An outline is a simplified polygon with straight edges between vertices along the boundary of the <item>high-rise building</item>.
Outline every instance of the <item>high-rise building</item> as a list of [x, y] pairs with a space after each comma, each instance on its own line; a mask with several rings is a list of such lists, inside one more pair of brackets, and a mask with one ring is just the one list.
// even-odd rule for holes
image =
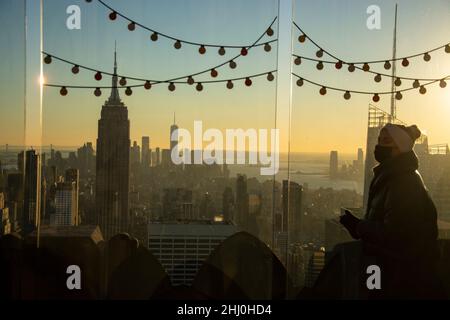
[[224, 190], [222, 198], [222, 209], [223, 219], [225, 222], [229, 222], [233, 221], [234, 211], [234, 199], [232, 190], [230, 187], [226, 187]]
[[165, 167], [167, 167], [171, 165], [172, 164], [171, 157], [171, 150], [169, 149], [162, 149], [161, 158], [161, 165]]
[[170, 128], [170, 151], [172, 152], [173, 149], [177, 146], [178, 142], [178, 126], [176, 125], [175, 112], [174, 115], [173, 123]]
[[329, 175], [331, 179], [335, 179], [337, 177], [338, 173], [338, 152], [336, 151], [331, 151], [330, 154], [330, 160], [329, 171]]
[[112, 78], [112, 87], [111, 94], [109, 98], [102, 107], [101, 117], [98, 123], [97, 153], [96, 162], [96, 212], [98, 216], [98, 223], [105, 239], [109, 239], [115, 234], [128, 231], [129, 225], [129, 206], [128, 202], [129, 192], [130, 148], [130, 125], [127, 108], [121, 100], [117, 86], [118, 81], [117, 72], [116, 52], [115, 54], [114, 69], [114, 74]]
[[40, 221], [41, 197], [41, 169], [40, 156], [33, 150], [28, 150], [25, 154], [25, 166], [24, 189], [24, 207], [22, 219], [22, 230], [26, 233], [33, 231]]
[[151, 159], [150, 155], [151, 155], [150, 143], [150, 139], [148, 136], [144, 136], [142, 137], [141, 154], [141, 163], [144, 168], [146, 168], [150, 166], [151, 164]]
[[73, 226], [78, 225], [78, 211], [77, 213], [78, 205], [78, 196], [76, 190], [76, 182], [61, 182], [57, 183], [55, 199], [55, 213], [50, 216], [50, 225], [59, 226]]
[[138, 146], [136, 141], [134, 141], [130, 151], [130, 164], [132, 167], [137, 165], [140, 164], [140, 147]]
[[297, 242], [300, 241], [301, 229], [302, 205], [302, 199], [303, 191], [302, 186], [295, 182], [286, 180], [283, 180], [282, 191], [282, 204], [283, 208], [282, 223], [282, 230], [279, 231], [288, 232], [289, 239], [289, 243]]
[[79, 179], [80, 173], [79, 175], [79, 171], [80, 170], [71, 168], [66, 170], [65, 175], [65, 182], [68, 183], [74, 183], [74, 199], [73, 204], [74, 202], [74, 207], [75, 225], [77, 225], [80, 223], [79, 216]]
[[95, 164], [96, 166], [95, 159], [94, 150], [91, 142], [87, 142], [87, 143], [77, 150], [78, 166], [78, 167], [80, 171], [80, 175], [81, 177], [85, 177], [95, 173]]
[[235, 222], [240, 228], [244, 230], [248, 230], [249, 208], [249, 195], [247, 191], [247, 179], [246, 175], [238, 175], [236, 182], [236, 213]]
[[181, 219], [184, 220], [193, 219], [193, 212], [192, 191], [187, 189], [181, 188], [168, 188], [164, 189], [163, 198], [163, 219], [167, 221], [172, 221]]
[[160, 165], [161, 162], [160, 149], [161, 148], [157, 147], [155, 153], [156, 154], [155, 165], [156, 166]]
[[152, 253], [160, 262], [165, 269], [170, 278], [173, 285], [191, 285], [200, 267], [214, 249], [227, 238], [237, 232], [236, 226], [226, 223], [215, 223], [211, 221], [186, 221], [175, 223], [155, 223], [151, 221], [148, 226], [149, 244], [149, 248]]
[[4, 193], [0, 193], [0, 236], [8, 234], [11, 232], [11, 226], [9, 213], [9, 209], [5, 207], [5, 200]]

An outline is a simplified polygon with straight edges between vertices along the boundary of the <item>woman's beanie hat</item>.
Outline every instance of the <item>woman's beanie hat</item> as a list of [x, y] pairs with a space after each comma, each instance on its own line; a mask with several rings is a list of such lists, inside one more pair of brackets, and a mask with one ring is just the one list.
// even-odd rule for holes
[[393, 140], [396, 145], [402, 153], [406, 152], [411, 151], [414, 145], [415, 140], [416, 140], [421, 136], [421, 132], [416, 125], [411, 125], [413, 126], [406, 127], [402, 125], [398, 125], [389, 123], [384, 126], [387, 131]]

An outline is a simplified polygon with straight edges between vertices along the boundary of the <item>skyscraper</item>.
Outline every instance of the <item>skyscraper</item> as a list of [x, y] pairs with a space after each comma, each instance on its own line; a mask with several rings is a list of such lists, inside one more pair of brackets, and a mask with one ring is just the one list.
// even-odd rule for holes
[[331, 179], [333, 179], [337, 177], [338, 171], [338, 152], [336, 151], [331, 151], [330, 154], [330, 160], [329, 175]]
[[130, 146], [130, 125], [127, 108], [121, 100], [119, 94], [117, 87], [118, 80], [117, 73], [116, 51], [114, 57], [114, 74], [112, 78], [112, 87], [111, 94], [109, 98], [102, 107], [101, 117], [98, 123], [97, 153], [96, 162], [96, 212], [98, 216], [98, 223], [105, 239], [108, 239], [115, 234], [128, 231], [129, 221], [128, 199], [129, 193]]
[[55, 214], [51, 215], [50, 220], [50, 225], [61, 226], [73, 226], [78, 224], [78, 195], [76, 191], [76, 182], [67, 182], [63, 182], [57, 183], [55, 199]]
[[144, 136], [142, 137], [141, 154], [141, 163], [144, 168], [148, 168], [151, 164], [151, 160], [150, 153], [151, 155], [150, 146], [150, 139], [148, 136]]
[[73, 210], [74, 210], [73, 214], [74, 220], [73, 218], [74, 225], [78, 225], [80, 221], [79, 220], [79, 178], [80, 174], [78, 169], [74, 169], [70, 168], [72, 169], [67, 169], [65, 173], [65, 182], [68, 183], [73, 183], [74, 185], [74, 201], [73, 199], [74, 205]]
[[136, 141], [134, 141], [133, 144], [132, 148], [131, 146], [130, 162], [131, 166], [137, 166], [140, 162], [140, 147], [138, 146]]
[[176, 124], [175, 112], [174, 115], [173, 123], [170, 128], [170, 151], [172, 152], [173, 149], [177, 146], [178, 142], [178, 132], [175, 130], [178, 130], [178, 126]]
[[33, 231], [35, 227], [37, 227], [40, 217], [40, 202], [41, 198], [40, 193], [41, 173], [40, 166], [40, 156], [33, 150], [28, 150], [25, 154], [25, 167], [24, 190], [24, 207], [22, 219], [22, 230], [26, 233]]
[[246, 230], [248, 229], [249, 201], [249, 195], [247, 191], [247, 179], [246, 175], [238, 175], [236, 182], [236, 213], [235, 222], [241, 229]]
[[302, 186], [295, 182], [286, 180], [283, 180], [282, 191], [282, 203], [283, 207], [282, 224], [282, 232], [288, 232], [289, 238], [289, 242], [291, 243], [300, 241], [302, 208], [302, 198], [303, 190]]

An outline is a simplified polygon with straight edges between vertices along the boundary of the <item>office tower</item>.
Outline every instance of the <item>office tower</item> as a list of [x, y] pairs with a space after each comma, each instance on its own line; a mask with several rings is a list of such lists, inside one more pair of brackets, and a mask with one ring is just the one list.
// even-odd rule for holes
[[24, 189], [24, 207], [22, 219], [22, 228], [25, 233], [31, 232], [39, 224], [40, 216], [41, 187], [40, 189], [41, 181], [41, 169], [40, 156], [33, 150], [28, 150], [25, 154], [25, 166]]
[[10, 233], [11, 231], [11, 226], [9, 213], [9, 209], [5, 207], [5, 194], [0, 192], [0, 236], [2, 236]]
[[24, 151], [20, 151], [22, 152], [18, 153], [17, 166], [19, 172], [23, 174], [24, 174], [25, 162], [25, 156]]
[[222, 197], [222, 209], [223, 219], [225, 222], [229, 222], [233, 221], [234, 201], [233, 193], [231, 188], [227, 186], [224, 190]]
[[75, 225], [78, 225], [80, 221], [79, 220], [79, 178], [80, 176], [79, 171], [80, 170], [71, 168], [66, 170], [65, 175], [65, 182], [68, 183], [73, 183], [75, 184], [74, 189], [74, 199], [73, 203], [74, 205], [74, 209]]
[[331, 151], [330, 153], [330, 157], [329, 174], [330, 178], [333, 179], [337, 178], [338, 172], [338, 152], [336, 151]]
[[160, 158], [160, 149], [158, 146], [156, 149], [156, 162], [155, 166], [157, 166], [161, 163]]
[[306, 255], [309, 259], [305, 260], [309, 262], [307, 262], [305, 278], [305, 286], [309, 288], [313, 287], [316, 280], [323, 268], [325, 264], [325, 254], [324, 250], [320, 249], [310, 249], [305, 251]]
[[57, 226], [74, 226], [78, 224], [78, 211], [77, 213], [78, 205], [78, 196], [76, 190], [76, 182], [59, 182], [56, 187], [55, 204], [55, 213], [50, 216], [50, 225]]
[[96, 212], [98, 216], [98, 223], [105, 239], [109, 239], [116, 234], [122, 232], [127, 232], [129, 225], [129, 212], [128, 208], [130, 157], [130, 125], [127, 108], [121, 100], [117, 86], [118, 79], [117, 74], [117, 70], [116, 53], [115, 52], [114, 70], [114, 74], [112, 78], [112, 90], [109, 98], [102, 107], [101, 117], [98, 123], [97, 153], [96, 162]]
[[173, 149], [177, 146], [178, 142], [178, 134], [177, 129], [178, 131], [178, 126], [176, 125], [175, 116], [175, 112], [174, 114], [174, 119], [173, 123], [170, 128], [170, 151], [172, 152]]
[[236, 219], [235, 223], [244, 231], [248, 230], [248, 226], [249, 204], [249, 196], [247, 190], [247, 179], [246, 175], [238, 175], [236, 182]]
[[131, 146], [130, 157], [130, 165], [133, 166], [138, 166], [136, 165], [140, 164], [140, 147], [138, 146], [136, 141], [134, 141], [133, 144], [132, 148]]
[[357, 162], [362, 165], [363, 165], [364, 161], [363, 151], [362, 148], [358, 148], [357, 157]]
[[185, 220], [194, 219], [193, 212], [193, 208], [192, 191], [187, 189], [181, 188], [165, 188], [163, 195], [163, 209], [162, 218], [167, 221], [172, 221], [181, 219]]
[[282, 191], [282, 204], [283, 208], [282, 221], [282, 230], [280, 231], [288, 232], [289, 243], [292, 243], [300, 241], [301, 229], [302, 205], [302, 199], [303, 191], [302, 186], [295, 182], [286, 180], [283, 180]]
[[167, 167], [171, 165], [172, 164], [171, 155], [171, 150], [169, 149], [164, 149], [162, 150], [161, 159], [161, 165], [165, 167]]
[[150, 154], [151, 156], [150, 143], [150, 139], [148, 136], [144, 136], [142, 137], [141, 154], [141, 161], [142, 165], [144, 168], [148, 168], [151, 164], [151, 159]]
[[199, 269], [204, 262], [215, 248], [223, 242], [227, 238], [237, 232], [236, 226], [228, 223], [217, 223], [210, 221], [194, 222], [184, 221], [169, 223], [153, 223], [151, 220], [148, 226], [149, 244], [149, 248], [151, 252], [160, 262], [171, 279], [171, 283], [175, 286], [182, 285], [191, 285]]
[[80, 171], [80, 176], [82, 177], [86, 177], [95, 173], [95, 165], [96, 167], [95, 158], [93, 147], [91, 142], [87, 142], [81, 147], [77, 150], [78, 166], [78, 167]]

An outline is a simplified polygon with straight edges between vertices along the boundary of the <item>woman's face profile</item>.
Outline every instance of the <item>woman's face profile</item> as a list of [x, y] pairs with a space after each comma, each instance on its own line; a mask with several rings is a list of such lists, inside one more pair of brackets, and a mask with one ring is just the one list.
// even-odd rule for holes
[[392, 147], [396, 147], [396, 146], [393, 140], [389, 134], [388, 133], [386, 129], [382, 129], [379, 134], [378, 139], [378, 144], [381, 146]]

